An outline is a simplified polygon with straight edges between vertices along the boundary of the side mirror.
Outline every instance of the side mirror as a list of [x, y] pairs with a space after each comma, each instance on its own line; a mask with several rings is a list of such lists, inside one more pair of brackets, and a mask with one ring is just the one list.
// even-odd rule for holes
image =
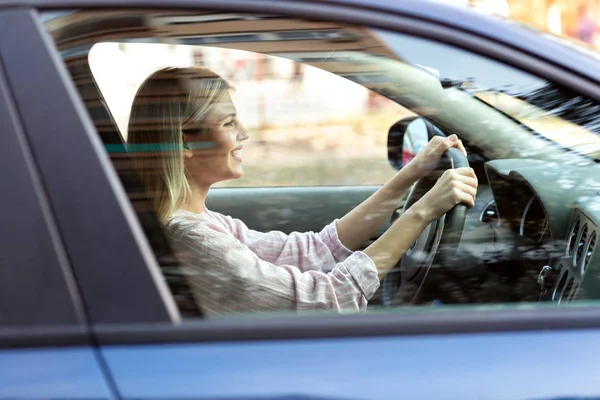
[[390, 129], [388, 135], [388, 159], [390, 163], [397, 171], [410, 162], [427, 144], [433, 136], [440, 135], [432, 124], [424, 118], [416, 117], [410, 117], [401, 120], [394, 124]]

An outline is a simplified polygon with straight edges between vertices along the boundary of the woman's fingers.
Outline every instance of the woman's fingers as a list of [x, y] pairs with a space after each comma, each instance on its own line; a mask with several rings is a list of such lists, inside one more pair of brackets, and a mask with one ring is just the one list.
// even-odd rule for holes
[[458, 204], [464, 204], [468, 206], [469, 208], [473, 208], [475, 203], [475, 197], [466, 192], [462, 191], [461, 194], [461, 198]]
[[432, 189], [425, 194], [417, 203], [429, 216], [433, 220], [438, 219], [456, 205], [461, 203], [466, 205], [470, 208], [474, 207], [476, 198], [478, 184], [474, 171], [470, 168], [462, 168], [458, 169], [447, 169], [438, 180]]
[[432, 151], [433, 158], [438, 159], [442, 156], [441, 155], [451, 147], [452, 147], [452, 144], [448, 138], [445, 138], [440, 136], [436, 136], [431, 139], [430, 143], [431, 143], [433, 148]]
[[471, 176], [459, 175], [457, 175], [456, 179], [465, 184], [476, 190], [478, 186], [478, 179]]
[[463, 203], [473, 208], [475, 202], [478, 184], [474, 172], [471, 168], [461, 168], [459, 169], [447, 170], [444, 174], [446, 180], [447, 180], [452, 198], [455, 204]]
[[466, 157], [467, 155], [466, 150], [461, 140], [457, 136], [453, 134], [448, 137], [436, 136], [432, 138], [430, 142], [433, 146], [433, 150], [432, 152], [434, 156], [439, 158], [445, 152], [452, 147], [457, 147]]
[[468, 167], [464, 167], [462, 168], [458, 168], [450, 170], [453, 171], [457, 173], [458, 175], [466, 177], [470, 177], [476, 180], [477, 180], [477, 176], [472, 168]]
[[449, 169], [444, 172], [444, 175], [448, 175], [451, 179], [457, 178], [455, 179], [469, 178], [473, 179], [477, 182], [477, 177], [473, 169], [469, 167], [462, 167], [464, 168]]
[[470, 208], [474, 207], [475, 200], [473, 196], [469, 193], [460, 188], [456, 187], [451, 190], [451, 194], [453, 202], [452, 206], [447, 208], [446, 212], [451, 208], [456, 205], [461, 204], [465, 204]]
[[452, 140], [455, 144], [454, 147], [458, 148], [465, 156], [466, 158], [467, 154], [466, 150], [461, 140], [455, 135], [452, 135], [448, 138], [452, 138]]
[[455, 183], [454, 181], [454, 189], [458, 189], [461, 193], [461, 194], [457, 199], [462, 201], [466, 198], [462, 195], [463, 194], [469, 195], [468, 196], [470, 200], [468, 204], [472, 204], [470, 205], [473, 206], [476, 198], [477, 191], [476, 187], [469, 186], [469, 185], [462, 182], [460, 182], [456, 181]]

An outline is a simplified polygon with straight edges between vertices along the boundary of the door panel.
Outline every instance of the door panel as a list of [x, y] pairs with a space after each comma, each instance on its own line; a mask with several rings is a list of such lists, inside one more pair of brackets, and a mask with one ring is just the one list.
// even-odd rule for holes
[[[598, 396], [600, 392], [596, 376], [600, 330], [487, 334], [448, 335], [384, 338], [200, 344], [126, 347], [117, 346], [105, 347], [102, 351], [124, 399], [190, 398], [199, 399], [399, 399], [435, 399], [458, 400], [487, 398], [502, 399], [547, 399], [562, 396]], [[556, 369], [558, 357], [567, 368], [558, 373]]]
[[[207, 201], [208, 208], [243, 220], [250, 228], [261, 231], [279, 230], [284, 232], [301, 231], [319, 231], [336, 218], [340, 218], [367, 198], [377, 190], [378, 186], [337, 186], [335, 187], [292, 187], [270, 188], [224, 188], [212, 190]], [[378, 237], [389, 225], [389, 219], [377, 235]]]
[[52, 349], [22, 349], [0, 350], [0, 399], [102, 399], [111, 399], [115, 398], [106, 382], [93, 349], [84, 347], [76, 348]]

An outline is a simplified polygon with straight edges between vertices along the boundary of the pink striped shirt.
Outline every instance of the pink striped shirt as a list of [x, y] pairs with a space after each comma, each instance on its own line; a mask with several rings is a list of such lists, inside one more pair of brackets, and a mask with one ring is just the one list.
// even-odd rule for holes
[[166, 232], [181, 263], [196, 300], [206, 315], [293, 310], [331, 310], [339, 312], [365, 310], [368, 300], [375, 292], [379, 285], [378, 273], [372, 260], [363, 252], [353, 252], [344, 247], [338, 238], [335, 221], [318, 233], [293, 233], [289, 235], [276, 231], [265, 233], [251, 230], [241, 221], [206, 209], [201, 215], [182, 210], [176, 211], [166, 225]]

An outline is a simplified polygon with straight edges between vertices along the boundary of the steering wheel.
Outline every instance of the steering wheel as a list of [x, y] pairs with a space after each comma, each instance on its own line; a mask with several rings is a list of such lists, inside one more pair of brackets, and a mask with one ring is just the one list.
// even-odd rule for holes
[[[465, 223], [468, 207], [463, 204], [458, 204], [450, 210], [441, 218], [429, 224], [393, 270], [388, 274], [383, 283], [383, 305], [388, 306], [404, 304], [425, 304], [434, 301], [439, 290], [432, 290], [431, 284], [442, 282], [447, 276], [448, 268], [456, 263], [456, 252]], [[403, 212], [407, 210], [434, 186], [438, 179], [445, 170], [455, 168], [469, 167], [469, 163], [465, 155], [459, 150], [451, 147], [443, 156], [435, 169], [429, 176], [422, 178], [416, 182], [411, 191], [403, 208]]]

